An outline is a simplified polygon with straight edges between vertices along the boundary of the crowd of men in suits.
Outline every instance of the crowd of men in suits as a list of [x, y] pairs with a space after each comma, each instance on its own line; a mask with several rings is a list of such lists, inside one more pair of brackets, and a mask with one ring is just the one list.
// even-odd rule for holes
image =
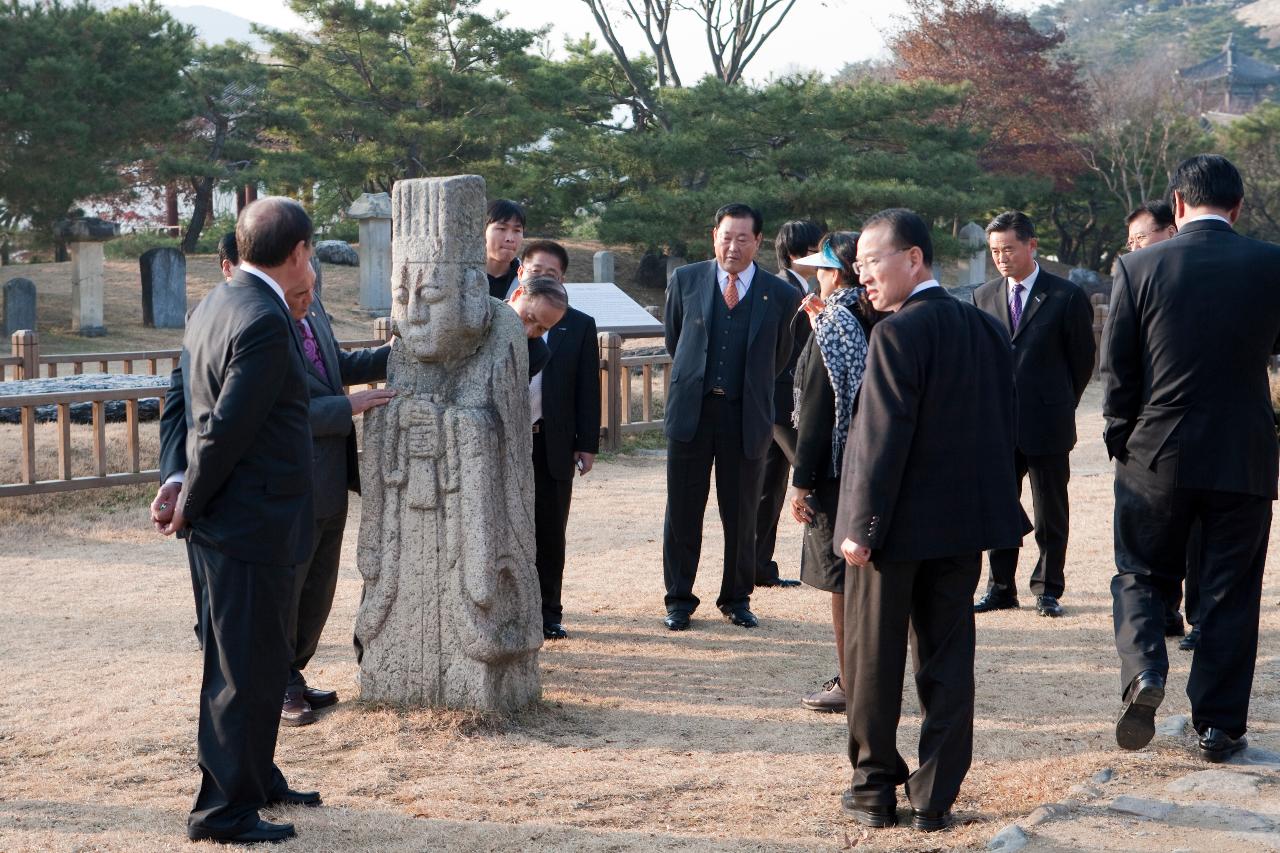
[[[667, 630], [688, 631], [700, 599], [693, 593], [713, 472], [725, 542], [717, 607], [733, 626], [758, 627], [750, 600], [756, 586], [791, 587], [775, 560], [776, 529], [797, 441], [790, 404], [796, 351], [817, 323], [807, 271], [839, 269], [877, 315], [858, 342], [856, 393], [824, 502], [830, 552], [845, 570], [832, 600], [841, 672], [807, 708], [846, 711], [852, 779], [842, 809], [866, 827], [897, 825], [897, 787], [904, 786], [914, 828], [945, 829], [973, 754], [975, 614], [1018, 607], [1016, 571], [1023, 536], [1034, 530], [1038, 556], [1028, 583], [1041, 617], [1062, 617], [1069, 521], [1067, 492], [1078, 405], [1095, 363], [1092, 314], [1084, 291], [1040, 266], [1034, 224], [1018, 210], [993, 217], [985, 232], [1000, 277], [976, 289], [972, 305], [954, 298], [936, 281], [930, 225], [909, 209], [885, 209], [833, 242], [818, 223], [787, 223], [777, 238], [781, 278], [756, 264], [764, 220], [747, 204], [728, 204], [716, 212], [710, 233], [714, 258], [677, 269], [668, 283], [664, 323], [672, 363], [665, 417], [667, 497], [662, 546]], [[187, 825], [189, 838], [241, 843], [287, 839], [294, 828], [261, 820], [258, 809], [271, 804], [319, 805], [320, 794], [292, 789], [272, 760], [279, 725], [305, 725], [338, 694], [309, 685], [304, 675], [333, 604], [349, 491], [359, 489], [353, 415], [390, 401], [392, 389], [345, 390], [385, 379], [388, 348], [344, 352], [313, 289], [312, 222], [297, 202], [269, 197], [247, 206], [221, 249], [226, 280], [192, 311], [162, 417], [162, 484], [151, 509], [156, 529], [186, 538], [204, 664], [198, 742], [202, 782]], [[1122, 666], [1118, 745], [1139, 750], [1151, 740], [1168, 670], [1165, 636], [1182, 634], [1183, 582], [1194, 653], [1188, 689], [1201, 758], [1220, 762], [1244, 749], [1267, 542], [1280, 462], [1266, 366], [1280, 341], [1280, 248], [1236, 234], [1244, 183], [1226, 159], [1204, 154], [1181, 163], [1171, 181], [1171, 203], [1148, 202], [1129, 215], [1129, 254], [1118, 260], [1101, 355], [1107, 452], [1116, 460], [1114, 626]], [[561, 595], [573, 478], [591, 472], [599, 445], [600, 393], [595, 321], [567, 304], [568, 253], [552, 241], [523, 242], [524, 210], [500, 199], [489, 208], [485, 234], [490, 293], [520, 315], [529, 341], [537, 561], [545, 639], [565, 639]], [[917, 766], [911, 770], [896, 746], [909, 639], [922, 719]], [[983, 551], [989, 554], [989, 584], [975, 603]], [[1034, 525], [1019, 501], [1024, 477], [1030, 480]], [[795, 519], [814, 521], [796, 500]]]

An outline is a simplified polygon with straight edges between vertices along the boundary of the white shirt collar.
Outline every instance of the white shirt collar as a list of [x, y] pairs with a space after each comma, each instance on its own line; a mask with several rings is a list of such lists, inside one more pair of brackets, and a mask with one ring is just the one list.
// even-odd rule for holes
[[1011, 297], [1013, 293], [1013, 289], [1016, 284], [1021, 283], [1024, 289], [1022, 294], [1024, 301], [1037, 280], [1040, 269], [1038, 263], [1035, 263], [1033, 270], [1027, 277], [1020, 282], [1010, 277], [1006, 277], [1006, 286], [1008, 294]]
[[[740, 297], [745, 296], [752, 282], [756, 266], [753, 262], [748, 268], [737, 274], [737, 284]], [[728, 284], [729, 273], [717, 264], [717, 279], [720, 289], [723, 293]]]
[[940, 286], [939, 282], [935, 279], [929, 279], [916, 285], [908, 296], [908, 299], [923, 291], [931, 288]]
[[260, 269], [248, 262], [242, 261], [239, 266], [240, 269], [250, 273], [258, 277], [266, 283], [277, 295], [285, 306], [287, 312], [292, 316], [290, 308], [280, 285], [269, 275]]
[[1208, 220], [1217, 220], [1227, 224], [1231, 225], [1230, 221], [1226, 218], [1217, 214], [1203, 214], [1185, 220], [1182, 224], [1184, 226], [1194, 222]]

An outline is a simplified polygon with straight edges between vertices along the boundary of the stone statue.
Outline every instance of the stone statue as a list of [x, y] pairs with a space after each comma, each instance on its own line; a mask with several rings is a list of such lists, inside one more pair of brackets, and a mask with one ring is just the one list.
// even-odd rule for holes
[[483, 180], [475, 175], [398, 181], [393, 196], [392, 322], [396, 336], [388, 365], [388, 386], [399, 392], [389, 405], [365, 412], [358, 566], [364, 578], [364, 595], [356, 621], [361, 697], [370, 701], [508, 711], [525, 705], [541, 696], [537, 652], [542, 642], [539, 588], [534, 559], [533, 479], [526, 340], [516, 313], [488, 295], [483, 239], [486, 192]]

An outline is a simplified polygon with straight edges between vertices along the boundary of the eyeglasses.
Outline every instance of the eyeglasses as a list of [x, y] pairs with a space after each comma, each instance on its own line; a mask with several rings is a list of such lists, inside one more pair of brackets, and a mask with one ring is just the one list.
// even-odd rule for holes
[[1138, 233], [1128, 238], [1126, 245], [1129, 251], [1133, 251], [1143, 246], [1145, 242], [1151, 235], [1148, 233]]
[[863, 260], [855, 261], [852, 266], [855, 273], [860, 276], [864, 272], [869, 272], [875, 270], [884, 259], [890, 256], [907, 252], [909, 249], [898, 249], [883, 256], [870, 258]]

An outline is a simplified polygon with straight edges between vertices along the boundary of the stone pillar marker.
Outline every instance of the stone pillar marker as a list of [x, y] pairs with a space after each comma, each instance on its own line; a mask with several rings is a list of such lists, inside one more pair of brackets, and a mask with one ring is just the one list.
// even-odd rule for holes
[[175, 247], [151, 248], [139, 257], [142, 289], [143, 322], [145, 326], [157, 328], [184, 328], [187, 307], [186, 284], [186, 259], [184, 254]]
[[119, 235], [119, 225], [94, 217], [60, 221], [55, 230], [58, 236], [70, 244], [72, 264], [72, 305], [71, 330], [87, 337], [105, 336], [104, 315], [104, 262], [103, 243]]
[[348, 212], [348, 217], [359, 220], [359, 234], [360, 306], [375, 315], [385, 314], [391, 307], [392, 225], [391, 197], [385, 193], [370, 194], [364, 192], [353, 204]]
[[600, 283], [615, 283], [615, 258], [613, 253], [609, 251], [597, 251], [593, 257], [593, 281]]
[[[984, 229], [975, 222], [970, 221], [959, 230], [959, 239], [972, 250], [967, 262], [961, 262], [961, 279], [959, 284], [963, 285], [968, 284], [972, 285], [981, 284], [986, 281], [987, 242]], [[967, 277], [963, 274], [967, 266]]]
[[319, 259], [313, 256], [310, 263], [315, 274], [315, 279], [313, 289], [314, 294], [316, 298], [322, 298], [322, 265]]
[[534, 559], [534, 530], [527, 344], [522, 325], [514, 311], [488, 295], [483, 234], [486, 205], [485, 181], [477, 175], [397, 181], [393, 197], [391, 321], [396, 335], [388, 364], [387, 386], [398, 391], [391, 403], [364, 413], [361, 522], [356, 559], [365, 584], [355, 629], [360, 667], [360, 695], [365, 700], [411, 705], [506, 711], [525, 706], [540, 696], [541, 596]]
[[25, 329], [35, 331], [37, 323], [37, 312], [36, 289], [34, 283], [27, 278], [12, 278], [3, 285], [2, 306], [3, 336], [8, 339], [13, 333]]

